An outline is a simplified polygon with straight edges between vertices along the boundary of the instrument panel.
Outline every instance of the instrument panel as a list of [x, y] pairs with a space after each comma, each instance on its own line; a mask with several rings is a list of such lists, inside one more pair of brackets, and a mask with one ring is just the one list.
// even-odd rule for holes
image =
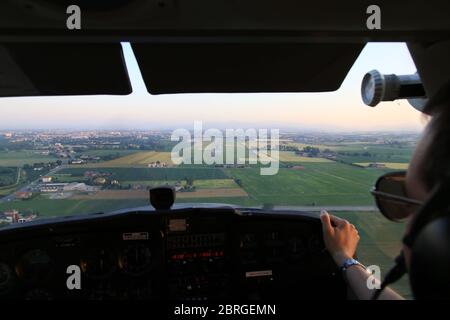
[[267, 299], [346, 298], [346, 287], [340, 273], [323, 245], [320, 221], [317, 217], [302, 213], [292, 213], [252, 211], [241, 211], [230, 208], [188, 208], [166, 211], [133, 211], [114, 214], [81, 216], [43, 220], [19, 226], [12, 226], [0, 230], [0, 299], [16, 299], [39, 300], [72, 299], [107, 300], [166, 299], [192, 301], [227, 299], [243, 299], [262, 300]]

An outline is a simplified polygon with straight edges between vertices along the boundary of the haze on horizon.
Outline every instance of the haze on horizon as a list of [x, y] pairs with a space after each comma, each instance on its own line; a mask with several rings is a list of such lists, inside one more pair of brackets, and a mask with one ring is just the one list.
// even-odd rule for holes
[[151, 95], [147, 92], [135, 59], [129, 44], [123, 44], [125, 57], [133, 88], [133, 94], [126, 96], [84, 96], [0, 98], [0, 130], [49, 129], [84, 130], [128, 130], [132, 129], [145, 130], [157, 130], [181, 128], [192, 129], [194, 121], [203, 121], [204, 127], [229, 128], [263, 127], [297, 131], [362, 132], [396, 131], [401, 132], [420, 132], [426, 123], [426, 118], [405, 101], [383, 103], [375, 108], [365, 107], [360, 96], [360, 84], [365, 72], [376, 69], [383, 73], [412, 74], [416, 70], [405, 44], [399, 43], [372, 43], [367, 45], [353, 66], [339, 90], [331, 93], [276, 93], [240, 94], [201, 94]]

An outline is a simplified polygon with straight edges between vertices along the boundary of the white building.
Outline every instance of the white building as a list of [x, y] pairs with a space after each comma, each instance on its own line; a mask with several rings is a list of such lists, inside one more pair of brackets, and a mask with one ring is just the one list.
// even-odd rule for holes
[[41, 178], [41, 181], [44, 183], [51, 183], [52, 181], [52, 177], [48, 176], [45, 176]]

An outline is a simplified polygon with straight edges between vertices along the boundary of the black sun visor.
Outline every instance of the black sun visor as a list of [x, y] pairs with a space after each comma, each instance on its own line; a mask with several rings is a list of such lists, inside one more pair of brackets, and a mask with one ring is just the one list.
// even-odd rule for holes
[[0, 45], [0, 97], [23, 96], [47, 96], [70, 95], [123, 95], [130, 94], [132, 90], [125, 63], [120, 43], [114, 44], [53, 44], [39, 43], [25, 44], [16, 43]]
[[321, 92], [334, 91], [338, 89], [364, 46], [363, 44], [335, 44], [317, 43], [285, 44], [281, 43], [267, 44], [252, 43], [238, 44], [204, 43], [190, 44], [133, 44], [132, 46], [148, 90], [152, 94], [179, 93], [280, 92]]

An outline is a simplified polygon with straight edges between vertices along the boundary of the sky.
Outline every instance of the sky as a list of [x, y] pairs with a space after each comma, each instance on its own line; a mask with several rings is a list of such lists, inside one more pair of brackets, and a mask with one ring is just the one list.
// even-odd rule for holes
[[385, 102], [373, 108], [364, 105], [360, 96], [361, 80], [366, 72], [376, 69], [383, 73], [410, 74], [416, 71], [415, 66], [404, 43], [371, 43], [367, 45], [355, 63], [338, 91], [330, 93], [280, 93], [236, 94], [200, 94], [150, 95], [146, 90], [130, 45], [126, 43], [122, 44], [134, 92], [127, 96], [84, 96], [0, 98], [0, 130], [43, 129], [135, 129], [146, 130], [184, 128], [191, 129], [194, 121], [203, 121], [205, 127], [227, 128], [246, 127], [260, 127], [314, 131], [421, 131], [427, 122], [422, 114], [410, 106], [407, 101]]

